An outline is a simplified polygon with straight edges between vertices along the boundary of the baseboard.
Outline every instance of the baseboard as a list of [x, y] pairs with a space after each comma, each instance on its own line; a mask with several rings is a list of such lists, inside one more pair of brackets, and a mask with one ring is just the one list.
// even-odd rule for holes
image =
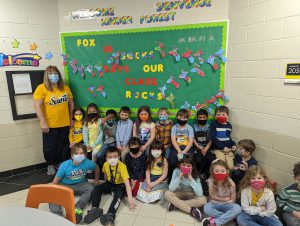
[[0, 179], [3, 178], [17, 175], [30, 172], [37, 170], [43, 169], [47, 167], [47, 163], [45, 162], [43, 163], [37, 164], [28, 166], [15, 169], [9, 170], [8, 171], [0, 172]]

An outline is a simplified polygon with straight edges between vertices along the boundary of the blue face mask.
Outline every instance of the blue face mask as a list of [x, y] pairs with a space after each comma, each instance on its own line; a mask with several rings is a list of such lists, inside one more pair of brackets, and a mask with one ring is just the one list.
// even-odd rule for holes
[[162, 121], [167, 121], [168, 119], [168, 115], [159, 115], [159, 120]]
[[80, 163], [83, 161], [84, 161], [85, 157], [85, 155], [81, 154], [77, 155], [73, 155], [73, 157], [72, 157], [75, 162]]
[[51, 84], [57, 84], [59, 80], [59, 75], [55, 73], [52, 73], [48, 75], [49, 81], [50, 79]]
[[106, 122], [108, 126], [112, 127], [114, 123], [114, 120], [109, 120]]

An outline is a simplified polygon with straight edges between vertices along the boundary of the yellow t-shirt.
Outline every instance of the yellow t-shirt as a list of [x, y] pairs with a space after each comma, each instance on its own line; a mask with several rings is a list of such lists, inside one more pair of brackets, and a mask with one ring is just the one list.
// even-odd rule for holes
[[[124, 183], [124, 181], [130, 178], [128, 172], [126, 165], [119, 160], [117, 166], [111, 166], [107, 163], [109, 162], [105, 162], [103, 166], [102, 172], [105, 174], [108, 181], [111, 181], [111, 173], [114, 179], [115, 178], [114, 184], [120, 184]], [[110, 170], [111, 167], [112, 173]], [[115, 172], [116, 170], [117, 167], [117, 172]]]
[[151, 172], [149, 172], [153, 175], [157, 175], [155, 176], [161, 175], [163, 174], [163, 170], [162, 163], [160, 162], [158, 163], [154, 163], [151, 169]]
[[83, 141], [83, 121], [75, 121], [74, 123], [74, 127], [72, 128], [70, 128], [69, 135], [69, 140], [71, 144], [73, 142], [78, 143]]
[[73, 96], [69, 88], [70, 87], [65, 86], [64, 85], [63, 90], [59, 90], [56, 86], [52, 91], [46, 89], [45, 85], [44, 84], [40, 84], [36, 89], [34, 93], [33, 98], [35, 100], [43, 100], [43, 103], [42, 110], [49, 128], [56, 128], [68, 126], [70, 125], [69, 106], [69, 99], [73, 99]]
[[[88, 123], [88, 131], [89, 141], [89, 145], [92, 146], [95, 142], [97, 139], [99, 135], [99, 127], [98, 122], [94, 122], [96, 123]], [[95, 147], [96, 150], [100, 150], [101, 146], [100, 144]]]

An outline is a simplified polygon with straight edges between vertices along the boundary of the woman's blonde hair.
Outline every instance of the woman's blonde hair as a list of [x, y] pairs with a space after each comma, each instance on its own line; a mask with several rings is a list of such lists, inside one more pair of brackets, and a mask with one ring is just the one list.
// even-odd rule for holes
[[49, 65], [51, 66], [49, 66], [45, 69], [44, 76], [44, 84], [47, 90], [48, 90], [52, 91], [53, 89], [53, 88], [48, 76], [51, 72], [55, 71], [59, 76], [59, 80], [57, 84], [57, 86], [59, 90], [63, 90], [64, 84], [64, 82], [61, 74], [57, 67], [55, 66]]
[[269, 179], [264, 171], [259, 166], [255, 165], [254, 165], [250, 167], [249, 167], [245, 175], [241, 181], [239, 187], [239, 192], [240, 192], [244, 189], [250, 186], [251, 186], [251, 178], [259, 174], [264, 178], [265, 182], [265, 187], [272, 189], [271, 188], [273, 187], [271, 187]]
[[[224, 167], [226, 170], [228, 174], [229, 170], [229, 169], [227, 165], [223, 160], [217, 159], [213, 161], [210, 167], [210, 176], [213, 181], [213, 191], [216, 192], [218, 191], [218, 183], [215, 179], [213, 175], [214, 175], [213, 171], [216, 166], [218, 165]], [[221, 186], [223, 186], [225, 188], [226, 192], [230, 191], [230, 190], [232, 186], [231, 182], [229, 180], [229, 175], [226, 180], [222, 181]]]

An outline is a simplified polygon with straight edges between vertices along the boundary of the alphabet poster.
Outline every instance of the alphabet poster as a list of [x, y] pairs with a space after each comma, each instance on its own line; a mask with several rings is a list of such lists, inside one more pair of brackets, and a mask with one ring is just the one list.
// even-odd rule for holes
[[161, 107], [168, 107], [173, 113], [179, 109], [184, 108], [197, 111], [201, 107], [213, 109], [225, 100], [224, 91], [224, 80], [226, 56], [227, 21], [220, 22], [149, 28], [99, 31], [83, 32], [61, 33], [62, 55], [66, 79], [73, 93], [75, 102], [77, 106], [85, 107], [92, 102], [96, 103], [103, 112], [109, 108], [118, 109], [124, 105], [128, 106], [135, 112], [140, 105], [148, 105], [155, 111]]

